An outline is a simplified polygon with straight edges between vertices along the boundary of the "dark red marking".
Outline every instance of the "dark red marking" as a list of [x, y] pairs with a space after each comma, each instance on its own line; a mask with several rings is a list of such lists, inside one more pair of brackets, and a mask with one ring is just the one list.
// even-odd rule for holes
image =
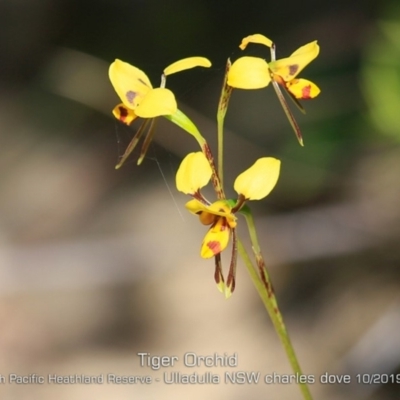
[[222, 251], [221, 248], [220, 242], [216, 241], [210, 241], [205, 245], [212, 251], [214, 255], [218, 254]]
[[118, 107], [120, 115], [119, 116], [119, 120], [124, 123], [128, 123], [126, 121], [126, 119], [128, 116], [128, 112], [126, 108], [121, 106]]
[[302, 89], [302, 99], [311, 99], [311, 85], [308, 85], [306, 86]]

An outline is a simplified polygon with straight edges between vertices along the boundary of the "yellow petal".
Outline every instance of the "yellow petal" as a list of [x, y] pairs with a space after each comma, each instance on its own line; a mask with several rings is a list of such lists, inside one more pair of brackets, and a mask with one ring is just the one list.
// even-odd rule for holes
[[211, 66], [211, 62], [206, 58], [202, 57], [189, 57], [175, 62], [164, 69], [164, 73], [165, 75], [169, 75], [185, 70], [200, 66], [202, 67], [206, 67], [207, 68]]
[[130, 109], [124, 106], [124, 104], [119, 104], [114, 108], [112, 112], [115, 117], [123, 123], [130, 126], [131, 122], [137, 118], [137, 115]]
[[269, 63], [270, 68], [275, 74], [280, 75], [286, 82], [294, 78], [313, 60], [318, 56], [319, 52], [319, 47], [316, 40], [303, 46], [296, 50], [290, 57], [282, 59]]
[[178, 190], [184, 193], [193, 195], [195, 193], [201, 188], [207, 185], [210, 180], [212, 174], [212, 170], [208, 161], [204, 154], [201, 152], [194, 152], [196, 153], [191, 153], [186, 156], [181, 163], [176, 175], [176, 185]]
[[313, 82], [303, 79], [294, 79], [286, 83], [286, 87], [289, 91], [291, 93], [298, 99], [311, 99], [316, 97], [320, 93], [320, 89]]
[[238, 194], [243, 195], [248, 200], [259, 200], [267, 196], [275, 186], [279, 177], [280, 167], [280, 160], [270, 157], [265, 157], [257, 160], [252, 166], [237, 177], [234, 184], [234, 188]]
[[240, 46], [239, 46], [241, 50], [245, 49], [249, 43], [255, 43], [262, 44], [268, 47], [271, 47], [273, 42], [269, 39], [263, 35], [259, 34], [253, 34], [242, 39]]
[[117, 59], [109, 66], [109, 77], [114, 88], [124, 105], [128, 108], [135, 109], [141, 100], [152, 87], [152, 86], [146, 74], [139, 69], [127, 63]]
[[241, 89], [258, 89], [266, 87], [270, 83], [271, 79], [268, 65], [265, 60], [257, 57], [246, 57], [248, 56], [240, 58], [233, 63], [228, 73], [228, 77], [227, 82], [229, 86]]
[[136, 115], [143, 118], [153, 118], [158, 116], [174, 114], [177, 110], [177, 105], [174, 94], [168, 89], [162, 88], [157, 88], [151, 90], [145, 95], [140, 103], [135, 110]]
[[201, 249], [201, 258], [210, 258], [223, 251], [227, 247], [229, 240], [230, 235], [230, 231], [229, 226], [227, 222], [224, 218], [219, 218], [215, 224], [210, 228], [205, 237], [202, 244]]

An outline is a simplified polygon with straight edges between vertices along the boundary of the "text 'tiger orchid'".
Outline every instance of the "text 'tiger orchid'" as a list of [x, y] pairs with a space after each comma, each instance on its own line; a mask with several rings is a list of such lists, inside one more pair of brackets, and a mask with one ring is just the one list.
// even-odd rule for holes
[[[193, 197], [185, 206], [192, 213], [198, 215], [201, 223], [210, 227], [203, 240], [200, 251], [201, 257], [206, 258], [215, 257], [216, 262], [215, 275], [215, 280], [220, 291], [224, 292], [228, 298], [234, 290], [237, 253], [237, 244], [236, 231], [237, 219], [235, 215], [244, 205], [247, 200], [259, 200], [267, 196], [276, 185], [280, 170], [280, 161], [271, 157], [260, 158], [252, 166], [237, 177], [234, 183], [234, 188], [238, 195], [237, 201], [224, 199], [211, 203], [201, 194], [200, 189], [208, 184], [212, 175], [212, 170], [206, 157], [202, 152], [195, 152], [187, 155], [183, 160], [177, 172], [176, 179], [176, 185], [178, 190]], [[225, 284], [221, 266], [221, 260], [220, 253], [226, 249], [232, 235], [232, 256], [227, 280]]]

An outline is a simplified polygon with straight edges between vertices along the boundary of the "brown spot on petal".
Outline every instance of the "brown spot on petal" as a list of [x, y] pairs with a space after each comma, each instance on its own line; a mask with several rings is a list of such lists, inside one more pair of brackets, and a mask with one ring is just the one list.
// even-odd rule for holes
[[136, 93], [132, 91], [128, 91], [125, 96], [129, 103], [133, 104], [134, 102], [135, 96], [136, 98]]
[[289, 66], [289, 71], [290, 75], [293, 75], [291, 76], [295, 75], [299, 68], [300, 67], [296, 64], [292, 65]]

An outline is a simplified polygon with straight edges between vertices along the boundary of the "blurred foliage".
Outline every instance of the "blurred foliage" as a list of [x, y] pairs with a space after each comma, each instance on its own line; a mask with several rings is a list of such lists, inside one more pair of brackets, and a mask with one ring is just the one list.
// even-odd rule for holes
[[400, 120], [399, 116], [400, 104], [400, 4], [394, 3], [385, 10], [382, 17], [377, 23], [375, 28], [371, 31], [370, 38], [370, 42], [366, 48], [361, 76], [362, 80], [362, 86], [369, 109], [369, 117], [379, 133], [389, 136], [397, 141], [400, 141]]

